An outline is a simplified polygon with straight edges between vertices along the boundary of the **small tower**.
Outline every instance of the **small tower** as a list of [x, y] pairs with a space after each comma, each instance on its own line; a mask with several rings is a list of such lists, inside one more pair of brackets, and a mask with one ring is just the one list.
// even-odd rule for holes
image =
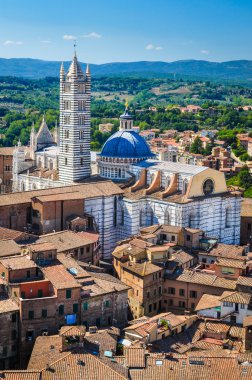
[[129, 113], [128, 108], [128, 101], [126, 101], [125, 106], [125, 110], [123, 114], [121, 115], [120, 116], [120, 130], [132, 130], [133, 128], [133, 116]]
[[36, 134], [34, 126], [34, 122], [33, 122], [30, 135], [30, 155], [32, 160], [35, 160], [35, 153], [37, 149], [37, 141]]
[[86, 75], [84, 75], [75, 53], [72, 62], [66, 75], [62, 63], [60, 73], [60, 144], [59, 167], [59, 180], [65, 183], [71, 183], [78, 181], [91, 175], [90, 137], [90, 112], [91, 90], [91, 79], [89, 67], [87, 64]]
[[60, 145], [60, 141], [59, 130], [57, 121], [57, 119], [55, 123], [54, 136], [54, 141], [56, 144], [56, 146], [59, 146]]

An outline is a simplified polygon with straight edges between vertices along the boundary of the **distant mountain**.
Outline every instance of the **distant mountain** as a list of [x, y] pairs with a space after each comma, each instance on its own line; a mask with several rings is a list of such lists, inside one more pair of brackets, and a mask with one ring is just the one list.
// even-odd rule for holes
[[[185, 76], [222, 80], [252, 81], [252, 61], [245, 60], [241, 60], [218, 63], [200, 60], [181, 60], [172, 62], [163, 62], [159, 61], [153, 62], [148, 61], [130, 62], [116, 62], [97, 65], [93, 64], [90, 65], [92, 75], [96, 76], [135, 75], [150, 77], [154, 77], [178, 74], [178, 76]], [[60, 62], [56, 61], [49, 61], [26, 58], [16, 58], [8, 59], [0, 58], [0, 76], [12, 76], [34, 78], [41, 78], [49, 76], [55, 77], [59, 76]], [[65, 68], [68, 68], [70, 62], [65, 62]], [[85, 70], [85, 64], [83, 63], [83, 67]]]

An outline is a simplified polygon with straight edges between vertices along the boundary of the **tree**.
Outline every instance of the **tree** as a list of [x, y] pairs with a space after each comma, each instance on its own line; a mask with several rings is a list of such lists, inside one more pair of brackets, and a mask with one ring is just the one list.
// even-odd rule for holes
[[202, 154], [204, 149], [203, 148], [203, 144], [199, 136], [197, 136], [194, 140], [194, 141], [191, 146], [190, 151], [191, 153], [198, 154]]
[[251, 185], [252, 187], [252, 177], [247, 166], [244, 166], [238, 175], [240, 186], [246, 189], [248, 189]]

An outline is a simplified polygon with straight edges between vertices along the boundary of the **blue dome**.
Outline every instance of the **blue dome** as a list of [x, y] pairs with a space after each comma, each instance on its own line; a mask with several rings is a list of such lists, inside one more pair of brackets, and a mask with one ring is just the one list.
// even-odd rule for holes
[[103, 147], [100, 155], [102, 156], [122, 158], [153, 158], [155, 155], [151, 152], [149, 147], [145, 140], [137, 133], [132, 130], [120, 130], [111, 136], [106, 142]]

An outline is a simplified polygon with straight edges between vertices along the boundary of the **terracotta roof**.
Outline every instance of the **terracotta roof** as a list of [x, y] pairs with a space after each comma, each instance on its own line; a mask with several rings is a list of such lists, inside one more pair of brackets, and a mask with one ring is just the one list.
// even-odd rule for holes
[[202, 254], [206, 255], [219, 257], [234, 258], [240, 258], [240, 255], [241, 257], [243, 253], [245, 248], [244, 246], [232, 245], [225, 244], [221, 243], [218, 243], [217, 246], [213, 247], [209, 252], [199, 252]]
[[86, 327], [84, 326], [62, 326], [59, 333], [60, 336], [80, 336], [84, 335], [86, 331]]
[[118, 335], [113, 334], [113, 330], [111, 335], [109, 329], [105, 329], [103, 330], [99, 330], [95, 333], [91, 333], [87, 332], [84, 338], [84, 344], [87, 350], [92, 351], [90, 352], [97, 351], [101, 354], [103, 354], [103, 352], [107, 350], [111, 351], [115, 353], [116, 351]]
[[40, 252], [50, 250], [54, 250], [56, 249], [55, 245], [49, 242], [39, 242], [39, 241], [37, 242], [26, 246], [33, 252]]
[[252, 294], [239, 292], [224, 292], [220, 298], [219, 298], [221, 302], [227, 301], [228, 302], [238, 303], [243, 304], [249, 304], [251, 300], [252, 296]]
[[47, 279], [51, 282], [56, 289], [78, 288], [80, 288], [80, 285], [74, 278], [66, 269], [62, 264], [56, 263], [55, 265], [51, 265], [46, 267], [42, 267], [42, 271]]
[[139, 263], [127, 262], [122, 264], [122, 268], [129, 271], [133, 273], [135, 273], [141, 276], [143, 276], [158, 272], [162, 270], [160, 267], [149, 262]]
[[239, 276], [237, 280], [237, 285], [247, 286], [252, 287], [252, 277]]
[[28, 269], [35, 268], [38, 266], [30, 259], [29, 255], [25, 255], [23, 256], [19, 256], [8, 258], [2, 258], [0, 261], [4, 267], [9, 269], [11, 270]]
[[28, 365], [27, 370], [35, 369], [40, 370], [44, 369], [47, 365], [52, 363], [64, 357], [69, 354], [66, 352], [62, 352], [62, 337], [57, 335], [52, 336], [37, 336], [32, 352]]
[[51, 364], [49, 369], [44, 369], [42, 372], [42, 380], [75, 380], [79, 378], [84, 379], [96, 380], [100, 379], [109, 380], [118, 380], [127, 379], [127, 377], [118, 372], [110, 365], [106, 363], [98, 357], [89, 354], [69, 353], [66, 357]]
[[196, 311], [213, 308], [215, 307], [219, 307], [221, 304], [220, 299], [219, 301], [219, 296], [212, 295], [208, 294], [203, 294], [196, 307], [195, 310]]
[[0, 257], [7, 257], [11, 256], [20, 255], [21, 251], [21, 249], [17, 243], [13, 240], [7, 239], [9, 240], [0, 240]]
[[181, 249], [181, 250], [176, 251], [172, 253], [172, 255], [176, 261], [182, 264], [185, 264], [194, 259], [195, 257], [194, 255], [187, 252]]
[[18, 305], [11, 299], [0, 299], [0, 314], [4, 313], [8, 313], [16, 311], [20, 310], [19, 309]]
[[69, 186], [58, 187], [54, 188], [44, 189], [30, 191], [18, 192], [6, 194], [2, 194], [0, 198], [0, 207], [2, 206], [18, 204], [25, 203], [30, 203], [32, 198], [40, 197], [48, 195], [57, 195], [57, 199], [61, 200], [62, 197], [65, 198], [65, 194], [68, 194], [72, 192], [78, 192], [81, 194], [81, 198], [86, 199], [94, 198], [104, 196], [109, 196], [117, 194], [123, 194], [123, 190], [120, 189], [116, 184], [111, 181], [101, 181], [96, 179], [94, 182], [89, 182], [81, 184], [77, 184]]
[[16, 147], [0, 147], [0, 155], [13, 155], [13, 153]]
[[24, 370], [10, 370], [8, 371], [0, 371], [0, 375], [4, 375], [3, 379], [4, 378], [6, 380], [41, 380], [41, 376], [39, 371], [35, 370], [34, 371]]
[[222, 258], [217, 258], [216, 262], [214, 263], [218, 266], [222, 266], [229, 267], [233, 268], [244, 269], [246, 268], [246, 264], [245, 260], [238, 260]]
[[130, 347], [125, 349], [125, 358], [127, 367], [134, 368], [144, 368], [145, 366], [145, 349], [140, 347]]
[[0, 227], [0, 240], [4, 240], [11, 239], [15, 240], [16, 239], [20, 239], [26, 234], [23, 232], [14, 230], [2, 227]]
[[209, 274], [202, 272], [198, 272], [190, 270], [184, 269], [184, 270], [177, 275], [177, 274], [167, 276], [171, 279], [176, 279], [176, 281], [188, 282], [193, 283], [211, 286], [234, 290], [236, 287], [236, 281], [222, 278], [215, 275]]
[[[94, 243], [94, 237], [90, 236], [88, 235], [93, 235], [89, 233], [87, 236], [85, 232], [81, 233], [77, 233], [72, 231], [66, 230], [44, 235], [39, 238], [38, 242], [45, 242], [53, 244], [57, 250], [58, 253], [63, 252], [77, 248], [92, 244]], [[97, 237], [96, 235], [95, 240]]]

